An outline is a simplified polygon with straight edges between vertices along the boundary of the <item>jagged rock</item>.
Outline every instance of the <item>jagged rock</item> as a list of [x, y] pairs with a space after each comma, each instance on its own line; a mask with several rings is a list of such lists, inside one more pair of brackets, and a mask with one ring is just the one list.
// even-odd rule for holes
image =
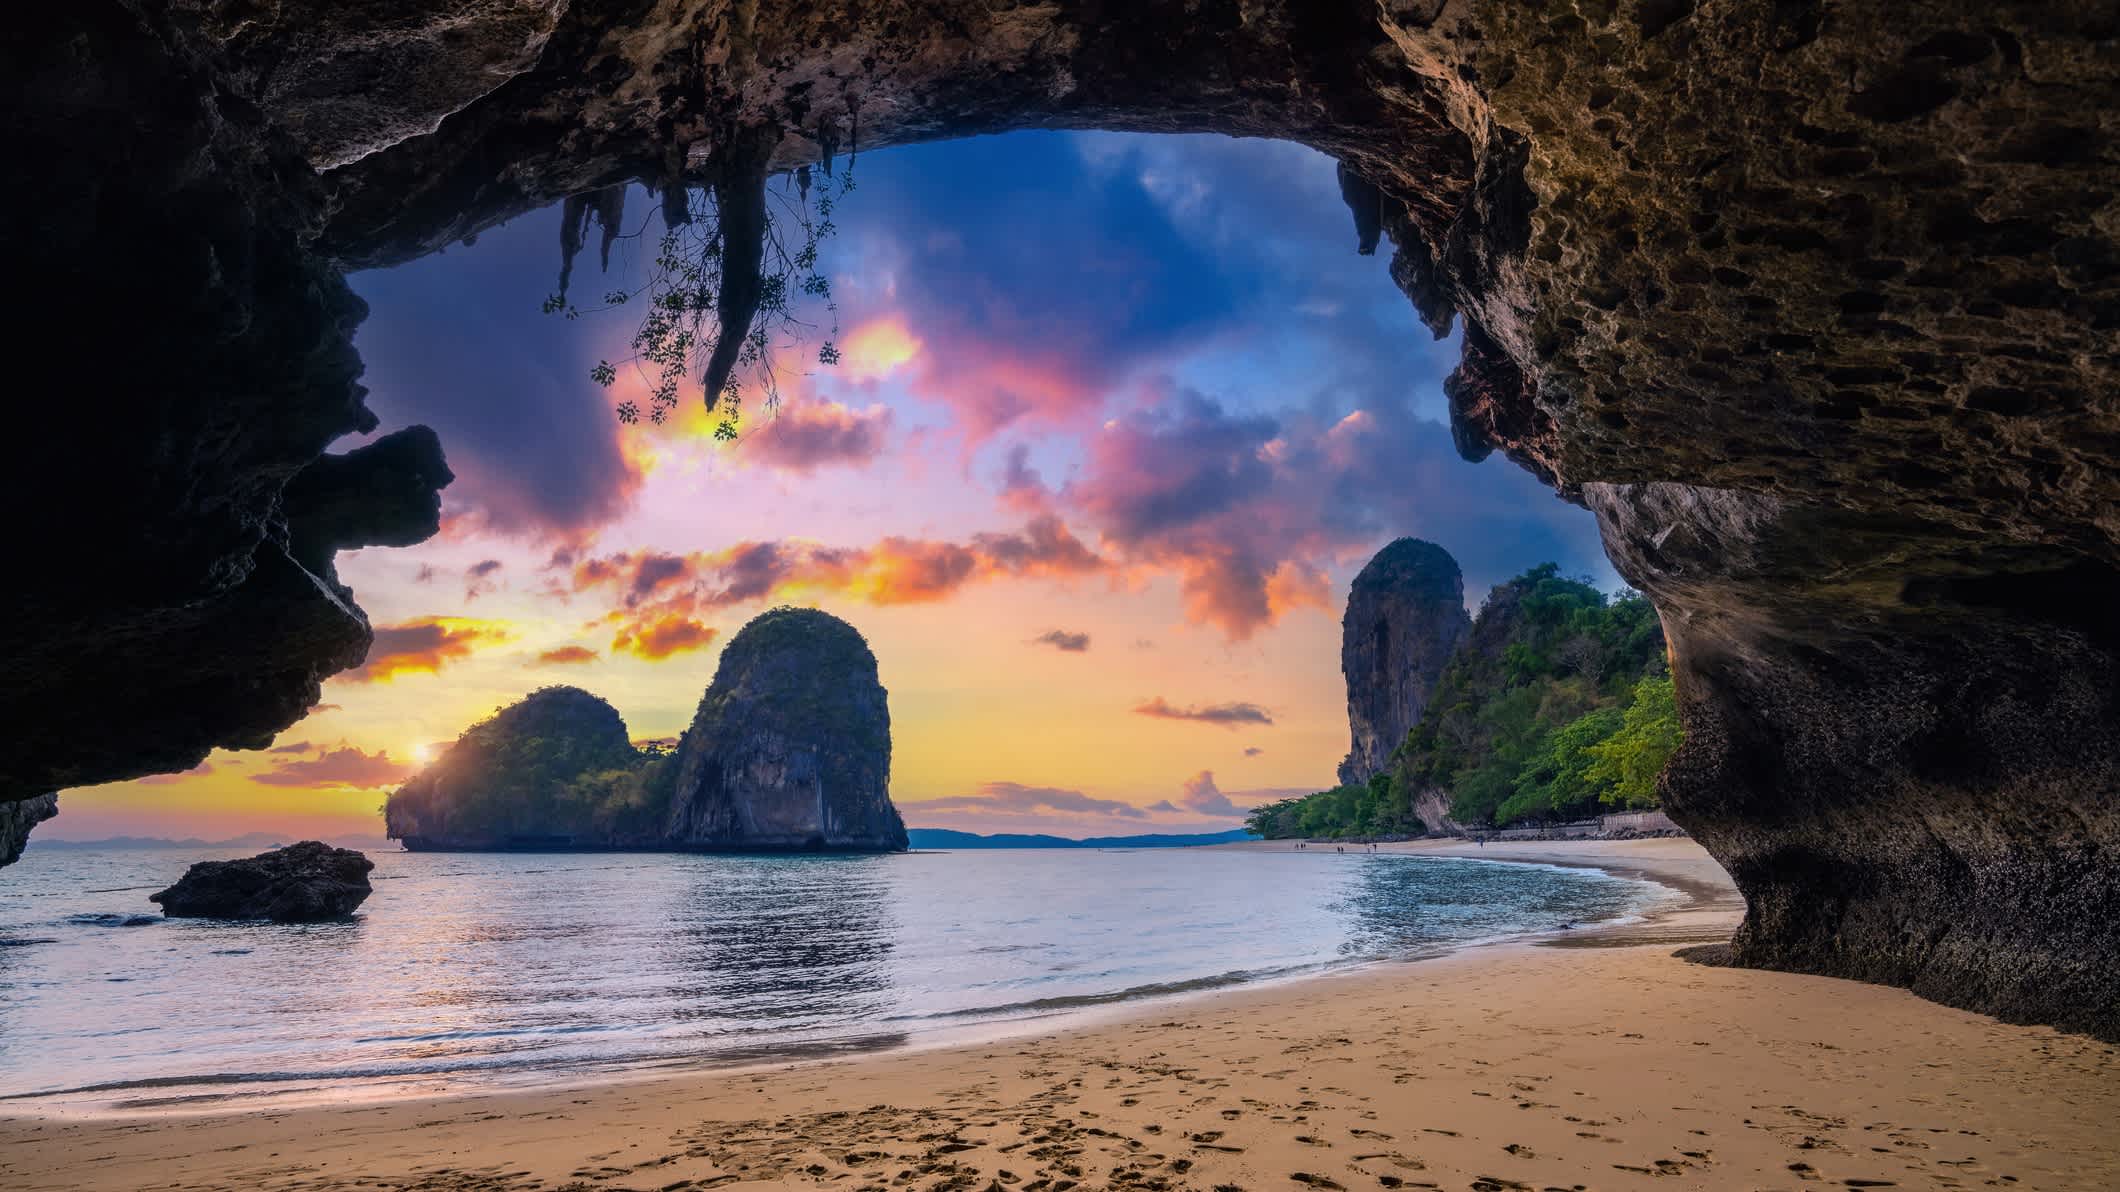
[[901, 851], [907, 848], [906, 829], [888, 794], [891, 743], [887, 695], [868, 644], [850, 624], [819, 611], [787, 608], [768, 611], [746, 625], [724, 648], [717, 672], [678, 748], [668, 836], [681, 847]]
[[278, 922], [308, 922], [349, 916], [372, 892], [367, 876], [374, 866], [363, 854], [316, 841], [306, 841], [244, 859], [202, 862], [192, 865], [178, 882], [148, 898], [161, 906], [165, 916], [234, 919], [266, 919]]
[[435, 3], [355, 4], [277, 0], [270, 4], [233, 4], [219, 28], [252, 89], [270, 106], [319, 168], [337, 166], [409, 137], [432, 131], [440, 120], [533, 66], [571, 0], [447, 0]]
[[1433, 787], [1426, 787], [1415, 793], [1409, 802], [1414, 815], [1430, 833], [1460, 836], [1466, 835], [1464, 827], [1450, 815], [1451, 801], [1447, 792]]
[[440, 490], [453, 481], [438, 435], [423, 425], [395, 431], [348, 453], [322, 456], [294, 476], [281, 495], [282, 514], [289, 527], [290, 553], [311, 573], [336, 579], [332, 563], [335, 552], [379, 546], [410, 546], [424, 541], [440, 530]]
[[1456, 561], [1439, 545], [1412, 538], [1400, 538], [1379, 551], [1354, 579], [1343, 619], [1342, 668], [1347, 688], [1352, 748], [1338, 769], [1341, 784], [1360, 784], [1387, 768], [1392, 753], [1420, 719], [1438, 676], [1472, 623], [1464, 606], [1463, 579]]
[[579, 688], [556, 686], [542, 689], [465, 731], [443, 755], [388, 796], [384, 810], [387, 835], [415, 851], [654, 847], [661, 843], [661, 808], [645, 809], [636, 795], [644, 760], [631, 743], [624, 720], [609, 703]]
[[20, 858], [32, 829], [38, 824], [57, 815], [57, 793], [47, 793], [42, 795], [0, 803], [0, 865], [10, 864]]
[[2120, 903], [2114, 794], [2120, 787], [2120, 587], [2109, 570], [1959, 533], [1919, 540], [1910, 525], [1881, 529], [1865, 519], [1745, 493], [1662, 484], [1586, 487], [1617, 567], [1663, 608], [1686, 737], [1660, 782], [1663, 807], [1726, 866], [1749, 905], [1731, 952], [1736, 962], [1902, 985], [1932, 999], [2120, 1039], [2120, 953], [2111, 946]]

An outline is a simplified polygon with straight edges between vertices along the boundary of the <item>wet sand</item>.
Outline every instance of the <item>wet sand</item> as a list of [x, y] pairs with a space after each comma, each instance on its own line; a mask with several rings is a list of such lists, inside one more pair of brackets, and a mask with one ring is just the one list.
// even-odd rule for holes
[[1857, 1187], [2103, 1189], [2120, 1186], [2120, 1050], [2085, 1039], [2001, 1024], [1878, 987], [1818, 978], [1701, 967], [1671, 957], [1674, 944], [1728, 934], [1739, 908], [1719, 870], [1688, 841], [1491, 845], [1465, 855], [1604, 867], [1663, 880], [1694, 896], [1683, 910], [1616, 931], [1571, 933], [1557, 946], [1519, 943], [1295, 983], [1133, 1006], [1122, 1016], [1007, 1041], [741, 1072], [708, 1072], [591, 1087], [351, 1106], [126, 1118], [0, 1118], [0, 1188], [33, 1189], [677, 1189], [760, 1186], [1017, 1190], [1430, 1188], [1502, 1190]]

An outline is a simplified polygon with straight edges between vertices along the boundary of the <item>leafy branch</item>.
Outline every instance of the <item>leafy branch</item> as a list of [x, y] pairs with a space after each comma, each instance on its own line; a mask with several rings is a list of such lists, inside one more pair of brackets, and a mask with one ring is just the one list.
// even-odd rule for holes
[[673, 185], [662, 194], [662, 233], [641, 285], [607, 292], [599, 306], [577, 309], [566, 294], [574, 256], [583, 247], [592, 214], [602, 229], [601, 257], [606, 271], [613, 242], [645, 238], [649, 226], [623, 231], [624, 184], [570, 199], [563, 213], [561, 289], [545, 300], [543, 310], [573, 319], [623, 306], [645, 308], [625, 359], [598, 361], [590, 379], [608, 390], [624, 368], [633, 368], [648, 389], [647, 409], [631, 398], [617, 404], [616, 413], [625, 424], [664, 423], [676, 409], [682, 384], [696, 373], [701, 379], [706, 409], [720, 415], [713, 434], [721, 441], [736, 438], [746, 396], [759, 395], [770, 412], [778, 409], [780, 394], [776, 354], [794, 352], [815, 338], [817, 364], [837, 364], [838, 308], [830, 280], [819, 268], [821, 245], [837, 231], [834, 211], [855, 186], [852, 159], [834, 176], [828, 157], [821, 178], [807, 165], [773, 177], [766, 168], [776, 137], [765, 130], [727, 145], [710, 183]]

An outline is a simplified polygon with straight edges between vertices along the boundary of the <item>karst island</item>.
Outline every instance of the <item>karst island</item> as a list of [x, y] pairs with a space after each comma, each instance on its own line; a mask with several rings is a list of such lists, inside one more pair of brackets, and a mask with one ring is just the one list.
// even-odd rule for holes
[[781, 608], [751, 620], [729, 641], [689, 728], [672, 748], [635, 747], [617, 710], [593, 694], [568, 686], [545, 687], [466, 730], [435, 762], [391, 793], [383, 809], [388, 836], [414, 851], [637, 849], [749, 851], [902, 851], [908, 846], [905, 828], [889, 797], [890, 717], [875, 658], [857, 630], [836, 617], [814, 610]]

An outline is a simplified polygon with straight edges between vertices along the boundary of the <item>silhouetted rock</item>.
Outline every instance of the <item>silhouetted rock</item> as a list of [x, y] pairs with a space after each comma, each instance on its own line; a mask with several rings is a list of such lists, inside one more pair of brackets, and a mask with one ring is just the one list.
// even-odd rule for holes
[[1439, 675], [1472, 623], [1464, 606], [1463, 577], [1455, 560], [1439, 545], [1412, 538], [1400, 538], [1379, 551], [1354, 579], [1343, 619], [1342, 668], [1347, 688], [1352, 748], [1338, 769], [1341, 784], [1361, 784], [1387, 767], [1392, 753], [1419, 721]]
[[654, 847], [662, 843], [662, 807], [647, 805], [640, 796], [645, 758], [631, 744], [624, 721], [609, 703], [577, 687], [557, 686], [542, 689], [465, 731], [443, 755], [388, 796], [384, 811], [387, 834], [412, 850], [496, 850], [550, 848]]
[[24, 799], [0, 802], [0, 865], [10, 864], [19, 858], [32, 829], [39, 823], [57, 814], [57, 797], [54, 792]]
[[353, 912], [372, 891], [367, 877], [374, 863], [357, 851], [334, 848], [319, 841], [306, 841], [244, 859], [195, 863], [176, 884], [149, 897], [149, 901], [160, 904], [165, 916], [304, 922], [345, 917]]
[[783, 608], [760, 615], [735, 635], [723, 650], [717, 673], [678, 749], [669, 823], [670, 840], [685, 847], [897, 851], [907, 848], [905, 828], [888, 795], [891, 743], [887, 693], [880, 683], [875, 659], [863, 637], [850, 624], [820, 611]]

